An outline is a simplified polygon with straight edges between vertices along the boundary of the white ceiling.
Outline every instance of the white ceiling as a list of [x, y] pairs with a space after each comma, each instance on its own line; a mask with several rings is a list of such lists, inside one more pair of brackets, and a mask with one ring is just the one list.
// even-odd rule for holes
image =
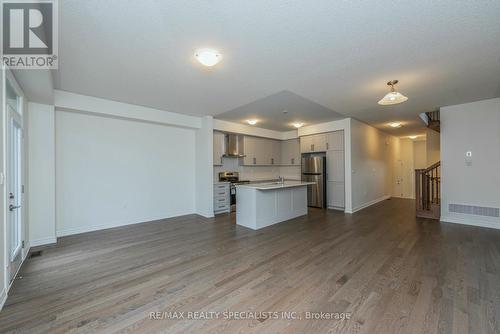
[[[339, 117], [335, 112], [354, 117], [399, 135], [421, 131], [421, 124], [416, 117], [420, 112], [434, 110], [442, 106], [500, 96], [500, 1], [458, 1], [454, 0], [389, 2], [380, 0], [364, 1], [299, 0], [279, 1], [260, 0], [248, 1], [222, 0], [202, 1], [154, 1], [94, 0], [78, 1], [60, 0], [60, 68], [55, 74], [55, 88], [63, 90], [193, 115], [220, 115], [226, 119], [245, 118], [248, 111], [261, 119], [282, 112], [283, 92], [322, 111], [312, 118], [309, 110], [295, 111], [309, 123], [323, 121], [327, 109], [331, 111], [331, 120]], [[210, 46], [223, 52], [224, 60], [212, 70], [201, 67], [193, 58], [194, 49]], [[381, 107], [376, 102], [388, 91], [385, 83], [392, 79], [400, 79], [398, 89], [410, 98], [408, 102], [397, 106]], [[395, 130], [387, 128], [386, 123], [393, 120], [405, 121], [405, 127]], [[260, 106], [276, 106], [277, 110], [270, 108], [259, 110]]]
[[337, 113], [323, 106], [300, 96], [289, 91], [282, 91], [252, 102], [216, 116], [215, 118], [233, 122], [244, 122], [250, 119], [258, 120], [258, 127], [279, 131], [288, 131], [296, 129], [292, 123], [301, 123], [307, 125], [345, 118], [345, 115]]

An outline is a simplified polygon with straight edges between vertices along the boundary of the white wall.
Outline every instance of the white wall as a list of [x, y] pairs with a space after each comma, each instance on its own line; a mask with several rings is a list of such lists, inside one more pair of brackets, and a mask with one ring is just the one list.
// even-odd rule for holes
[[197, 214], [207, 217], [214, 217], [213, 202], [213, 182], [214, 180], [212, 171], [213, 161], [213, 120], [211, 116], [207, 116], [202, 119], [201, 128], [196, 130], [195, 150], [196, 154], [195, 163], [195, 195], [196, 193], [195, 205]]
[[203, 118], [186, 115], [135, 105], [98, 98], [59, 90], [55, 90], [54, 94], [55, 108], [61, 110], [72, 110], [82, 112], [97, 113], [111, 117], [122, 118], [131, 120], [144, 121], [181, 127], [192, 128], [200, 128], [202, 119]]
[[393, 152], [397, 138], [388, 135], [373, 127], [351, 118], [351, 130], [352, 198], [352, 211], [354, 212], [382, 200], [389, 198], [392, 194], [393, 170]]
[[434, 164], [439, 161], [440, 161], [440, 133], [430, 129], [426, 129], [426, 160], [427, 167], [428, 167]]
[[30, 219], [29, 234], [30, 246], [36, 246], [44, 244], [56, 243], [55, 212], [55, 113], [54, 106], [32, 103], [28, 103], [29, 123], [29, 160], [32, 168], [29, 168], [29, 182], [27, 190], [29, 197], [29, 213]]
[[[500, 98], [499, 98], [441, 108], [441, 132], [442, 194], [441, 217], [442, 221], [483, 226], [487, 227], [500, 228], [500, 218], [466, 214], [451, 213], [448, 209], [450, 203], [495, 208], [500, 208]], [[472, 151], [472, 157], [469, 165], [466, 158], [466, 151]]]
[[195, 212], [195, 130], [98, 116], [81, 113], [56, 110], [56, 227], [58, 236], [193, 213]]
[[[413, 143], [414, 153], [413, 151], [414, 156], [413, 161], [414, 159], [414, 169], [424, 169], [430, 166], [432, 163], [428, 165], [427, 160], [427, 141], [425, 140], [415, 140], [417, 141], [413, 141]], [[436, 132], [438, 135], [440, 134]]]

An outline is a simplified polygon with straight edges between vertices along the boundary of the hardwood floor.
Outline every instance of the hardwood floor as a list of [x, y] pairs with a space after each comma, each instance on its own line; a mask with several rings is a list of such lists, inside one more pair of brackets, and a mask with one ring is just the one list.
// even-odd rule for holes
[[[367, 333], [500, 333], [500, 230], [487, 229], [442, 223], [414, 218], [414, 201], [391, 199], [350, 216], [336, 211], [311, 210], [308, 216], [299, 218], [258, 231], [249, 230], [234, 225], [234, 216], [224, 215], [212, 220], [189, 216], [61, 238], [56, 246], [44, 250], [42, 256], [27, 260], [11, 290], [6, 305], [0, 313], [0, 333], [43, 333]], [[248, 312], [231, 314], [249, 317], [256, 314], [260, 319], [228, 320], [229, 313], [221, 313], [218, 318], [201, 320], [175, 319], [152, 319], [150, 312]], [[351, 317], [343, 320], [306, 320], [306, 312], [332, 312], [333, 316]], [[250, 312], [289, 312], [289, 316], [302, 319], [285, 319], [281, 313], [258, 314]], [[157, 318], [168, 314], [154, 314]]]

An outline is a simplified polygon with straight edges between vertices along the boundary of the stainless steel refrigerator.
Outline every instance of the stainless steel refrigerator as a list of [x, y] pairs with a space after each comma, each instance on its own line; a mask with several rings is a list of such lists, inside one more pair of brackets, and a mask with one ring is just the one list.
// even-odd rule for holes
[[310, 156], [302, 156], [302, 181], [307, 182], [313, 182], [316, 184], [308, 185], [308, 206], [313, 207], [326, 208], [326, 156]]

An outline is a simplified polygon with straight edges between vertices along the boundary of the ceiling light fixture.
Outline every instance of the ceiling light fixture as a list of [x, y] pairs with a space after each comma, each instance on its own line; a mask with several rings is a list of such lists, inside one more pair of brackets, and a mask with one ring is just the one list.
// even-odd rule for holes
[[402, 126], [403, 125], [399, 122], [391, 122], [393, 123], [389, 123], [389, 126], [393, 128], [398, 128]]
[[203, 65], [209, 67], [215, 66], [222, 59], [222, 55], [217, 51], [212, 49], [208, 49], [204, 48], [206, 49], [200, 49], [196, 50], [195, 54], [195, 58]]
[[293, 123], [293, 126], [298, 129], [299, 128], [301, 128], [304, 124], [305, 123], [296, 122], [298, 123]]
[[398, 82], [398, 80], [392, 80], [387, 83], [387, 85], [391, 87], [390, 92], [385, 95], [378, 103], [380, 105], [392, 105], [402, 103], [408, 100], [408, 97], [407, 97], [400, 93], [396, 91], [394, 87]]
[[254, 119], [251, 119], [246, 121], [249, 125], [256, 125], [258, 121]]
[[417, 138], [419, 136], [415, 135], [412, 135], [408, 137], [413, 140]]

